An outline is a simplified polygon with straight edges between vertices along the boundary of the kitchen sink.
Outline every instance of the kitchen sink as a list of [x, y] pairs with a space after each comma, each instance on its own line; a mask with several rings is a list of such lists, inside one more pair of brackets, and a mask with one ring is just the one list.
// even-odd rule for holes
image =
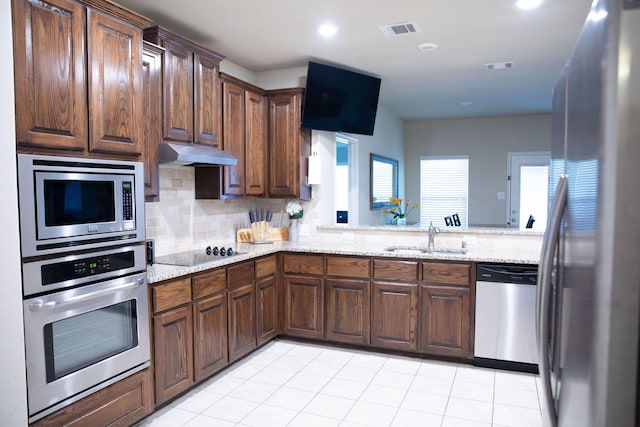
[[467, 252], [467, 248], [431, 248], [416, 246], [391, 246], [384, 249], [384, 251], [405, 254], [409, 255], [414, 254], [437, 253], [464, 254]]

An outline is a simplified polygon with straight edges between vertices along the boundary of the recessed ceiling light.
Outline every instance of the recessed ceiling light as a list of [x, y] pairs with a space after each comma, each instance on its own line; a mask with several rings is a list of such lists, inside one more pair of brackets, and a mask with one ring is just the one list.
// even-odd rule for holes
[[330, 38], [334, 36], [338, 31], [338, 27], [332, 24], [327, 23], [322, 25], [318, 27], [318, 32], [322, 37], [326, 38]]
[[465, 107], [468, 106], [472, 105], [472, 101], [462, 101], [461, 100], [460, 105]]
[[420, 50], [426, 52], [431, 51], [437, 48], [439, 46], [435, 43], [423, 43], [418, 46], [419, 51]]
[[517, 0], [516, 3], [516, 7], [517, 7], [522, 10], [532, 10], [538, 7], [542, 4], [542, 0]]

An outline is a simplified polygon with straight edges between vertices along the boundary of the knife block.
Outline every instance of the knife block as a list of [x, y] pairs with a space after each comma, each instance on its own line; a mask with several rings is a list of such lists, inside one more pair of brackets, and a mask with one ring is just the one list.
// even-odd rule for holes
[[[269, 234], [268, 241], [287, 241], [289, 237], [288, 227], [270, 227], [269, 230]], [[236, 236], [236, 241], [239, 243], [253, 243], [254, 239], [253, 232], [251, 228], [243, 228], [237, 229]]]

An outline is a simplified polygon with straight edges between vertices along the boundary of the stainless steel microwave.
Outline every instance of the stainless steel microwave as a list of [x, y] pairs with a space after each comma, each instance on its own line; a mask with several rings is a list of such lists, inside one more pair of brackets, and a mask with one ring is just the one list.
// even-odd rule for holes
[[122, 244], [128, 244], [145, 241], [143, 163], [133, 162], [20, 154], [18, 158], [18, 178], [22, 258]]

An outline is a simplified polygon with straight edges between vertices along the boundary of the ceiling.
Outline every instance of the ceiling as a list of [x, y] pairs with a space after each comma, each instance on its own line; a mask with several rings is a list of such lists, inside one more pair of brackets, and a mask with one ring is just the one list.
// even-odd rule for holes
[[[223, 55], [232, 62], [256, 73], [295, 67], [305, 67], [310, 59], [382, 77], [380, 104], [403, 119], [443, 118], [550, 112], [552, 88], [572, 50], [589, 8], [590, 0], [544, 0], [540, 8], [525, 12], [515, 7], [514, 0], [397, 0], [390, 2], [363, 0], [325, 0], [321, 1], [287, 0], [238, 0], [232, 1], [186, 0], [115, 0], [121, 4], [152, 19], [158, 24], [183, 35]], [[379, 26], [412, 21], [419, 27], [420, 33], [386, 37]], [[340, 28], [332, 39], [324, 39], [317, 34], [317, 27], [326, 21]], [[487, 71], [485, 63], [514, 62], [511, 69]], [[426, 42], [436, 43], [438, 48], [427, 53], [417, 47]]]

